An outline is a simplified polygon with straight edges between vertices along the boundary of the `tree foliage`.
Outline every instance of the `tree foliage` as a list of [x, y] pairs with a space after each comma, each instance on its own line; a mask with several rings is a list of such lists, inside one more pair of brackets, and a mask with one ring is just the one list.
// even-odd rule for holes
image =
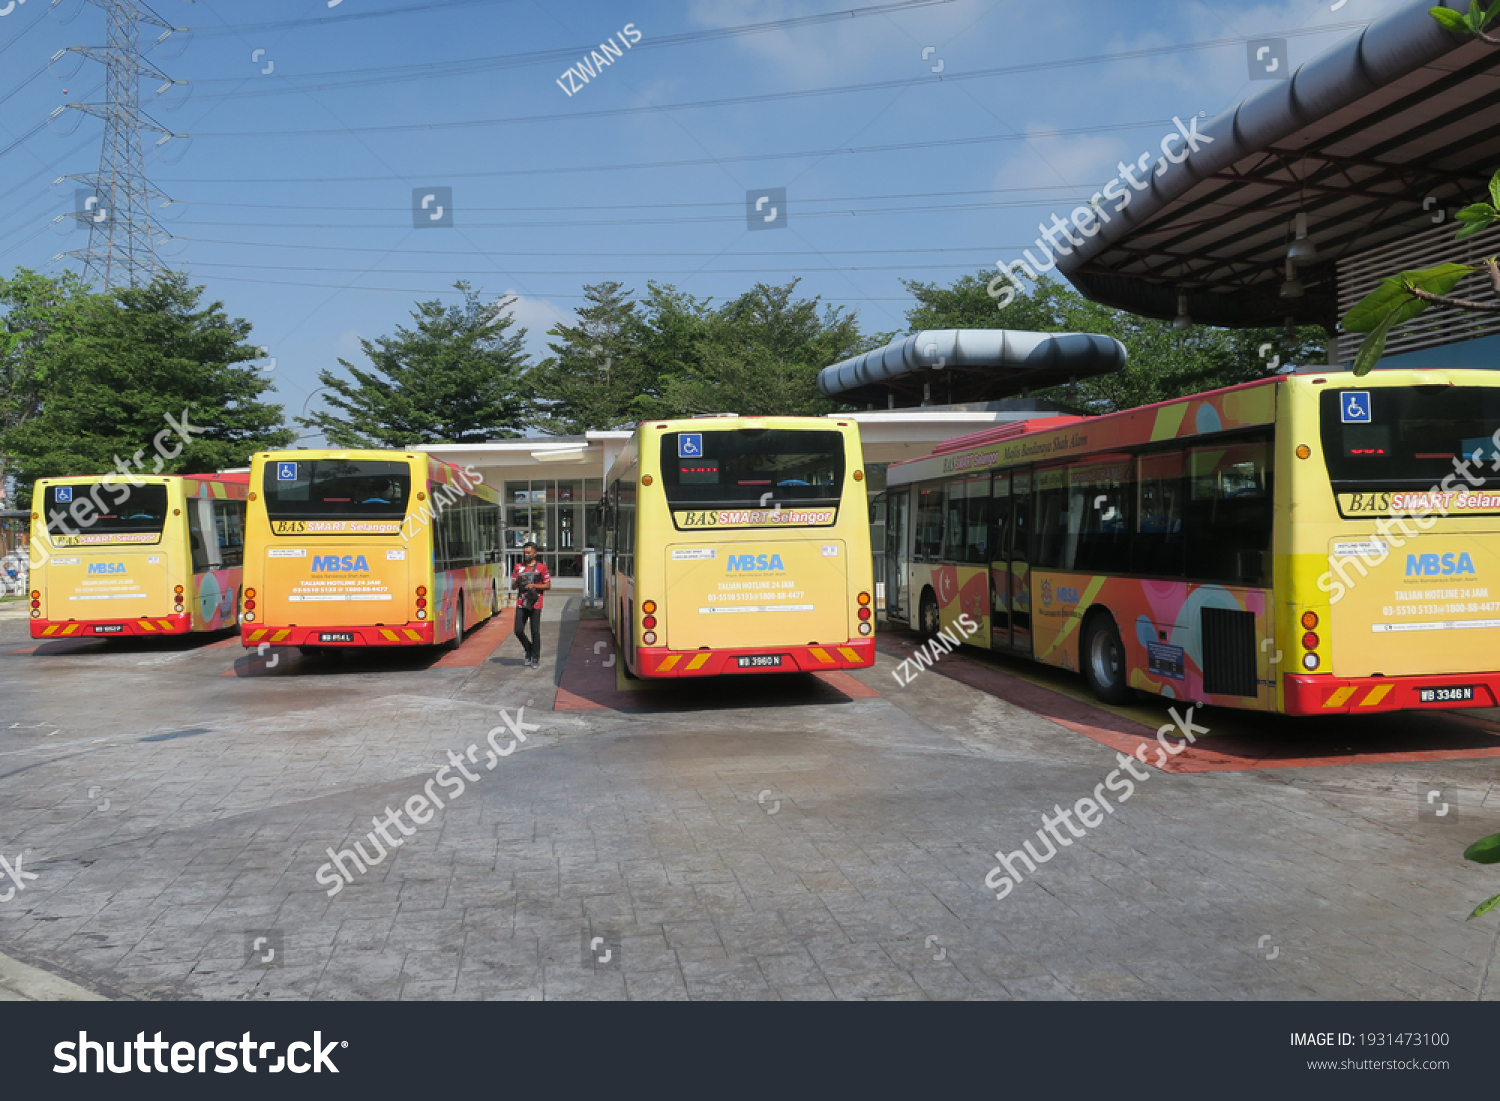
[[394, 335], [359, 341], [372, 366], [368, 371], [339, 358], [347, 378], [329, 369], [319, 370], [319, 380], [328, 393], [322, 400], [337, 413], [318, 411], [298, 423], [320, 430], [336, 448], [401, 448], [430, 443], [467, 443], [517, 435], [524, 421], [525, 400], [522, 388], [524, 328], [513, 328], [516, 320], [507, 312], [515, 299], [487, 302], [463, 280], [454, 283], [462, 302], [446, 306], [438, 299], [419, 303], [411, 313], [415, 328], [397, 327]]
[[576, 325], [556, 324], [547, 334], [557, 339], [547, 345], [554, 354], [526, 372], [524, 382], [528, 397], [529, 422], [553, 434], [574, 434], [625, 427], [651, 414], [652, 396], [645, 391], [649, 374], [643, 354], [643, 323], [635, 304], [619, 282], [608, 282], [584, 287], [586, 305], [579, 311]]
[[[287, 445], [293, 434], [282, 426], [281, 407], [258, 400], [270, 386], [261, 373], [243, 365], [257, 357], [258, 349], [246, 342], [252, 328], [246, 320], [228, 318], [219, 302], [201, 307], [202, 290], [177, 273], [166, 273], [144, 286], [116, 289], [110, 296], [69, 292], [50, 315], [59, 324], [42, 344], [38, 359], [45, 371], [43, 396], [36, 414], [5, 432], [1, 446], [10, 454], [19, 480], [29, 482], [40, 476], [95, 474], [117, 469], [117, 460], [146, 473], [198, 473], [245, 465], [254, 450]], [[169, 452], [182, 444], [169, 418], [196, 428], [179, 454], [162, 457], [152, 443], [166, 431]]]

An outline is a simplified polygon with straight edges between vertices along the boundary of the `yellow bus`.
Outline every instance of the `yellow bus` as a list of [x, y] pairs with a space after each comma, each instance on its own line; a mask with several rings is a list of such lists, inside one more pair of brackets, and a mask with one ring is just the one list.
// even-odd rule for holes
[[38, 479], [34, 486], [31, 525], [30, 613], [31, 637], [41, 639], [185, 634], [234, 628], [238, 618], [248, 475], [242, 472], [185, 476], [116, 475]]
[[937, 647], [966, 642], [1080, 672], [1100, 700], [1119, 703], [1133, 690], [1191, 702], [1300, 715], [1497, 706], [1500, 689], [1500, 376], [1485, 370], [1391, 370], [1360, 376], [1332, 370], [1297, 373], [1103, 416], [1017, 423], [950, 441], [930, 457], [891, 465], [886, 498], [885, 596], [890, 620], [918, 628]]
[[868, 506], [857, 423], [846, 419], [722, 416], [641, 423], [606, 477], [603, 513], [606, 609], [628, 672], [645, 678], [787, 671], [819, 671], [871, 666], [875, 658]]
[[463, 469], [418, 452], [306, 449], [256, 453], [251, 465], [242, 639], [244, 647], [297, 646], [308, 652], [351, 647], [458, 645], [468, 628], [499, 612], [503, 589], [500, 500], [472, 468]]

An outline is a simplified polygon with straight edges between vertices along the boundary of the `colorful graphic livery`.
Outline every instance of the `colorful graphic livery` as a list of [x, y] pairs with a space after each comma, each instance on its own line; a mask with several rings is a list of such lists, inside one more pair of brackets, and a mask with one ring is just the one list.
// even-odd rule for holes
[[1308, 715], [1439, 707], [1494, 707], [1500, 699], [1500, 378], [1488, 371], [1382, 371], [1360, 378], [1338, 371], [1303, 372], [1099, 417], [1023, 421], [949, 441], [927, 458], [892, 464], [883, 505], [888, 519], [882, 577], [889, 618], [952, 638], [963, 614], [981, 623], [968, 642], [1081, 672], [1099, 699], [1119, 703], [1135, 690], [1198, 703]]
[[499, 498], [471, 467], [465, 470], [417, 452], [300, 450], [256, 454], [251, 469], [242, 640], [245, 647], [297, 646], [306, 651], [354, 647], [459, 644], [467, 628], [498, 612], [506, 580], [502, 578]]
[[871, 666], [874, 660], [872, 579], [862, 454], [856, 423], [835, 418], [725, 417], [642, 423], [606, 477], [603, 510], [606, 606], [626, 670], [642, 678], [789, 671], [819, 671]]
[[38, 480], [33, 488], [31, 598], [31, 636], [40, 639], [180, 634], [233, 628], [238, 621], [248, 475], [240, 473], [171, 477], [115, 474]]

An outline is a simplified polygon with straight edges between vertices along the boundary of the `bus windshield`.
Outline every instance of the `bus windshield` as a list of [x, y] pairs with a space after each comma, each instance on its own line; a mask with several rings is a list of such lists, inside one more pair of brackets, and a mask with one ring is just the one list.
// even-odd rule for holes
[[138, 534], [160, 535], [165, 521], [168, 497], [166, 486], [157, 484], [132, 486], [123, 479], [117, 482], [51, 486], [47, 488], [44, 501], [47, 531], [52, 535], [68, 536]]
[[1331, 481], [1386, 486], [1418, 486], [1428, 488], [1454, 472], [1454, 461], [1479, 457], [1472, 467], [1472, 479], [1500, 484], [1496, 461], [1500, 458], [1492, 438], [1500, 424], [1500, 390], [1487, 387], [1420, 387], [1325, 390], [1320, 396], [1322, 442]]
[[845, 471], [844, 439], [837, 431], [801, 431], [782, 429], [740, 429], [731, 431], [673, 432], [664, 434], [661, 441], [661, 468], [666, 498], [670, 507], [765, 507], [788, 503], [838, 505]]
[[405, 517], [411, 481], [409, 464], [399, 461], [330, 459], [283, 461], [267, 462], [263, 480], [266, 514], [270, 520], [344, 519], [348, 518], [400, 520]]

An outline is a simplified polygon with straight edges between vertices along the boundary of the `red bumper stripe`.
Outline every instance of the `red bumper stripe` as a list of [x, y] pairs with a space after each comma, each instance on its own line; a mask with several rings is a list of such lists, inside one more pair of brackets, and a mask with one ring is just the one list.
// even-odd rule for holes
[[[637, 651], [634, 672], [644, 678], [706, 676], [732, 674], [790, 672], [825, 672], [834, 670], [872, 667], [875, 659], [875, 647], [873, 637], [816, 646], [770, 647], [686, 651], [672, 651], [663, 647], [640, 647]], [[778, 665], [740, 665], [739, 658], [764, 658], [773, 656], [782, 659]]]
[[[1495, 707], [1500, 699], [1500, 672], [1422, 676], [1346, 678], [1289, 674], [1284, 677], [1284, 701], [1286, 714], [1294, 715], [1357, 714], [1403, 710]], [[1421, 689], [1473, 688], [1472, 700], [1424, 701], [1420, 698]]]

